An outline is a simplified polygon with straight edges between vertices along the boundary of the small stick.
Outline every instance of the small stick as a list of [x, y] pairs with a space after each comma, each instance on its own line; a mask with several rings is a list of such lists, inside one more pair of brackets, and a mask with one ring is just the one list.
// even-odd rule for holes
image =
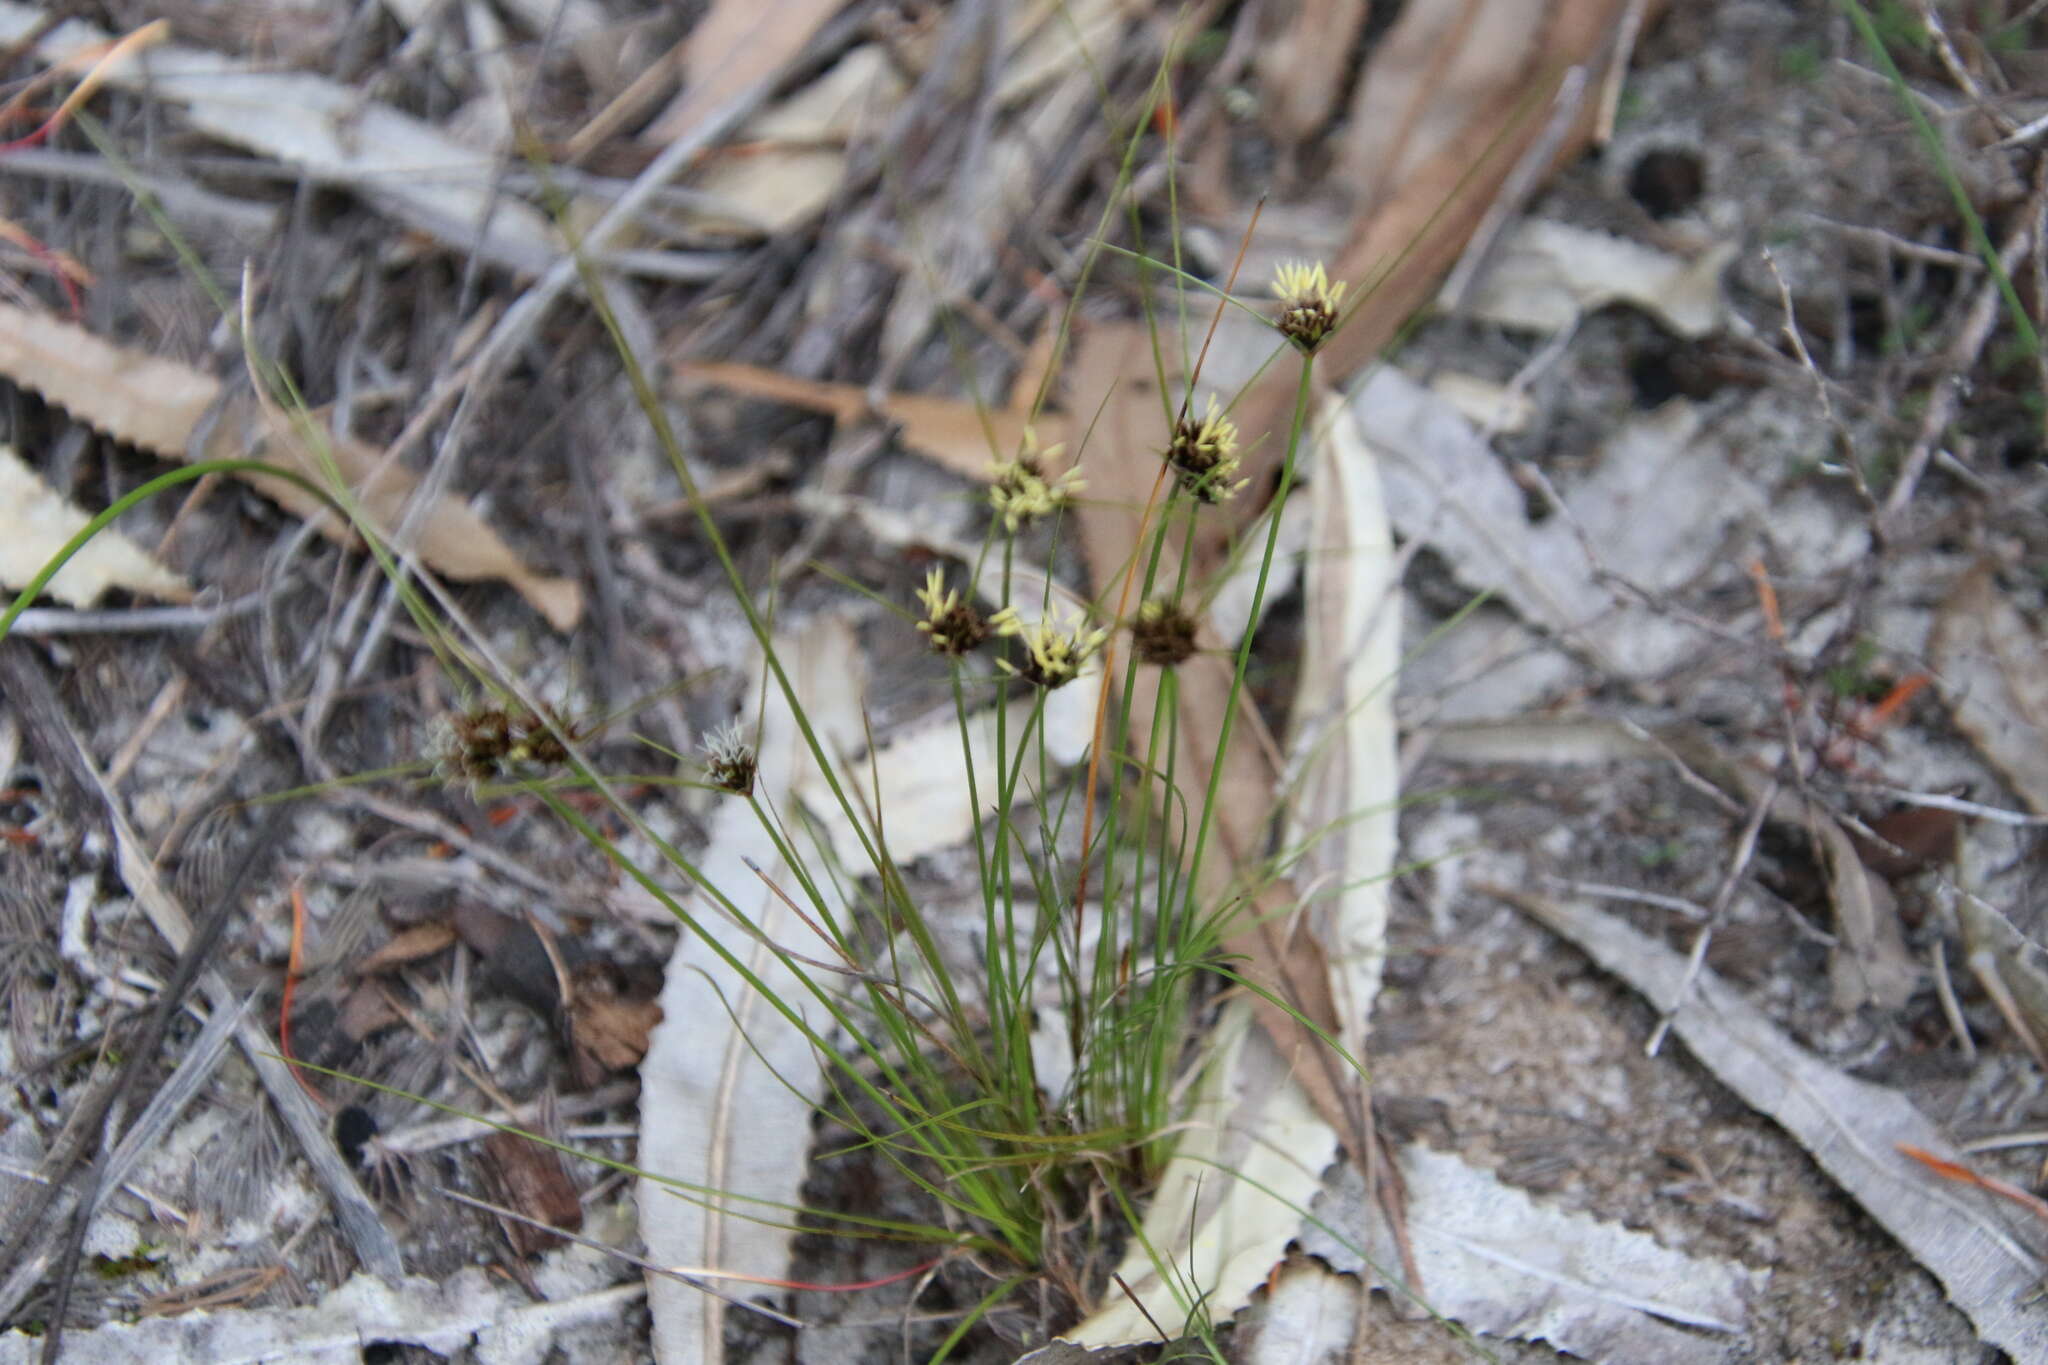
[[1702, 925], [1695, 937], [1681, 984], [1645, 1045], [1646, 1055], [1655, 1057], [1659, 1051], [1675, 1016], [1690, 995], [1704, 962], [1704, 957], [1715, 926], [1724, 914], [1744, 873], [1753, 857], [1760, 830], [1775, 800], [1779, 787], [1778, 779], [1773, 778], [1759, 799], [1755, 801], [1708, 914], [1707, 922]]

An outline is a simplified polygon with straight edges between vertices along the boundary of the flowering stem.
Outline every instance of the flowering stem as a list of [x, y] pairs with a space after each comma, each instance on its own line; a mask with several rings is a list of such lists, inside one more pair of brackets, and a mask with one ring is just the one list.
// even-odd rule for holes
[[1186, 891], [1190, 914], [1199, 883], [1201, 867], [1215, 818], [1225, 766], [1253, 644], [1277, 548], [1281, 516], [1291, 491], [1312, 389], [1313, 357], [1302, 354], [1300, 373], [1279, 485], [1271, 504], [1267, 536], [1251, 606], [1234, 663], [1231, 688], [1223, 715], [1202, 809], [1201, 821], [1190, 861]]

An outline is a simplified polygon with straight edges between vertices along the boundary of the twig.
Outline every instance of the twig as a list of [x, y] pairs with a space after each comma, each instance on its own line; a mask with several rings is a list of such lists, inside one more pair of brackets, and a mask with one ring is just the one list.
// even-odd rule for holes
[[809, 1324], [756, 1301], [725, 1293], [700, 1278], [679, 1272], [606, 1243], [572, 1232], [501, 1206], [436, 1185], [433, 1192], [450, 1200], [502, 1218], [542, 1229], [557, 1237], [600, 1252], [635, 1266], [646, 1272], [677, 1280], [740, 1309], [755, 1313], [792, 1329], [802, 1329]]
[[1619, 23], [1613, 56], [1603, 77], [1596, 129], [1592, 141], [1597, 146], [1603, 146], [1612, 141], [1622, 88], [1631, 65], [1647, 7], [1647, 0], [1629, 0]]
[[1946, 358], [1945, 375], [1931, 393], [1917, 436], [1877, 517], [1880, 530], [1895, 523], [1912, 497], [1940, 439], [1955, 416], [1965, 390], [1967, 373], [1975, 366], [1993, 330], [2002, 301], [2001, 277], [2010, 275], [2031, 243], [2032, 212], [2021, 217], [2021, 225], [2009, 236], [1999, 255], [2001, 270], [1981, 283]]
[[1545, 880], [1557, 886], [1592, 898], [1622, 901], [1669, 910], [1693, 921], [1704, 922], [1711, 918], [1711, 911], [1688, 900], [1635, 888], [1574, 880], [1555, 876], [1546, 876]]
[[216, 602], [211, 606], [141, 606], [72, 612], [51, 606], [34, 606], [14, 619], [14, 628], [7, 633], [49, 637], [53, 634], [141, 634], [155, 630], [204, 630], [208, 626], [255, 612], [276, 589], [276, 584], [229, 602]]
[[1772, 253], [1766, 247], [1761, 254], [1777, 286], [1784, 318], [1783, 332], [1792, 345], [1796, 357], [1802, 367], [1813, 380], [1824, 418], [1833, 434], [1838, 455], [1867, 511], [1875, 513], [1877, 505], [1855, 450], [1853, 440], [1834, 408], [1826, 381], [1813, 360], [1798, 326], [1790, 290]]
[[1948, 1023], [1966, 1062], [1975, 1062], [1977, 1051], [1974, 1040], [1957, 998], [1946, 958], [1945, 945], [1938, 937], [1932, 945], [1930, 955], [1933, 977], [1938, 999]]
[[1645, 1045], [1645, 1055], [1656, 1056], [1675, 1016], [1684, 1005], [1703, 966], [1705, 954], [1715, 926], [1723, 916], [1753, 856], [1761, 828], [1777, 796], [1779, 783], [1774, 777], [1753, 805], [1705, 922], [1696, 934], [1681, 983]]
[[2007, 810], [1970, 801], [1962, 798], [1931, 793], [1921, 793], [1877, 783], [1854, 783], [1856, 789], [1881, 794], [1903, 804], [1927, 808], [1945, 810], [2014, 827], [2032, 827], [2048, 825], [2048, 817]]

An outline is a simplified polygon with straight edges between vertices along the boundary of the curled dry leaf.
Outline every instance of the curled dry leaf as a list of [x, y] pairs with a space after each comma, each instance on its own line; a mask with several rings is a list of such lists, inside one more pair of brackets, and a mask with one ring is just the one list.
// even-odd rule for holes
[[1615, 302], [1633, 305], [1658, 318], [1677, 336], [1694, 340], [1718, 330], [1725, 313], [1719, 275], [1738, 252], [1734, 243], [1719, 243], [1691, 261], [1612, 234], [1539, 219], [1526, 219], [1509, 231], [1474, 289], [1456, 305], [1459, 312], [1513, 328], [1545, 333], [1565, 330], [1586, 315]]
[[1829, 962], [1834, 1007], [1847, 1011], [1868, 1004], [1887, 1010], [1897, 1009], [1908, 1000], [1922, 979], [1922, 970], [1906, 946], [1895, 897], [1887, 883], [1867, 867], [1845, 829], [1826, 813], [1816, 811], [1809, 826], [1819, 839], [1839, 937]]
[[388, 971], [434, 955], [453, 945], [458, 935], [454, 924], [438, 921], [409, 926], [395, 934], [382, 945], [354, 965], [352, 970], [359, 975], [370, 975]]
[[1305, 582], [1304, 646], [1290, 735], [1291, 787], [1283, 846], [1303, 850], [1292, 876], [1316, 901], [1312, 919], [1329, 962], [1342, 1042], [1361, 1058], [1384, 963], [1388, 900], [1398, 844], [1399, 758], [1393, 703], [1400, 660], [1400, 603], [1394, 551], [1381, 492], [1376, 459], [1342, 401], [1333, 398], [1322, 406], [1312, 469], [1312, 523]]
[[[1731, 1356], [1725, 1334], [1740, 1332], [1748, 1300], [1763, 1278], [1735, 1263], [1665, 1248], [1649, 1235], [1543, 1203], [1456, 1157], [1415, 1144], [1402, 1151], [1398, 1162], [1407, 1195], [1408, 1229], [1429, 1310], [1491, 1335], [1545, 1341], [1586, 1360], [1674, 1365], [1719, 1365]], [[1353, 1271], [1381, 1286], [1397, 1277], [1398, 1256], [1366, 1201], [1362, 1181], [1347, 1167], [1316, 1209], [1317, 1223], [1303, 1230], [1302, 1247], [1340, 1270]]]
[[[65, 501], [8, 447], [0, 445], [0, 587], [20, 591], [91, 518]], [[111, 588], [179, 602], [191, 600], [191, 586], [111, 526], [94, 536], [50, 581], [45, 591], [59, 601], [74, 607], [89, 607]]]
[[1974, 566], [1951, 593], [1934, 628], [1929, 646], [1944, 694], [1956, 724], [2036, 814], [2048, 815], [2048, 645], [2035, 627], [1997, 587], [1992, 563]]
[[[1944, 1133], [1902, 1094], [1846, 1075], [1796, 1045], [1734, 989], [1707, 970], [1672, 1019], [1672, 1029], [1698, 1060], [1747, 1103], [1788, 1130], [1842, 1188], [1939, 1280], [1985, 1341], [2019, 1360], [2048, 1359], [2048, 1312], [2035, 1293], [2048, 1266], [2024, 1243], [2023, 1222], [2004, 1201], [1942, 1181], [1898, 1149], [1911, 1146], [1953, 1163], [1964, 1160]], [[1614, 917], [1575, 903], [1491, 888], [1488, 893], [1517, 905], [1660, 1006], [1675, 999], [1687, 974], [1686, 959]]]
[[[318, 485], [328, 485], [327, 458], [354, 494], [364, 518], [387, 534], [401, 523], [418, 480], [412, 473], [361, 442], [324, 437], [317, 447], [302, 432], [279, 425], [248, 393], [222, 398], [222, 382], [192, 367], [129, 350], [57, 319], [0, 304], [0, 372], [92, 427], [163, 458], [182, 462], [221, 458], [257, 458], [292, 468]], [[415, 541], [422, 561], [448, 577], [465, 581], [504, 580], [560, 630], [570, 629], [581, 616], [581, 588], [572, 580], [540, 574], [527, 567], [475, 512], [456, 498], [442, 496], [429, 507]], [[253, 475], [246, 480], [295, 514], [313, 521], [332, 539], [351, 544], [351, 533], [324, 502], [285, 480]], [[194, 436], [205, 428], [205, 437], [194, 450]]]
[[1348, 1360], [1362, 1302], [1363, 1288], [1358, 1277], [1334, 1271], [1320, 1261], [1297, 1254], [1291, 1255], [1269, 1282], [1267, 1297], [1257, 1308], [1248, 1327], [1249, 1338], [1243, 1359], [1246, 1365], [1337, 1365]]
[[483, 1173], [497, 1203], [547, 1226], [543, 1227], [513, 1219], [500, 1219], [500, 1225], [516, 1254], [524, 1258], [563, 1244], [564, 1239], [546, 1229], [582, 1230], [583, 1211], [576, 1185], [568, 1174], [561, 1152], [519, 1134], [500, 1131], [489, 1134], [480, 1144]]

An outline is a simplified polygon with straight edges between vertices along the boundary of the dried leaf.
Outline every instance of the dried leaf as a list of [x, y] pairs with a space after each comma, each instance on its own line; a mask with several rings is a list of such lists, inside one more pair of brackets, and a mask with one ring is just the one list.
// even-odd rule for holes
[[1142, 0], [1039, 0], [1005, 19], [1016, 41], [1003, 59], [994, 97], [997, 106], [1007, 108], [1027, 99], [1049, 82], [1067, 77], [1077, 69], [1096, 68], [1113, 59], [1127, 21], [1147, 11]]
[[570, 1015], [570, 1032], [575, 1049], [596, 1063], [588, 1080], [594, 1085], [608, 1072], [625, 1071], [639, 1064], [648, 1049], [650, 1033], [663, 1017], [660, 1005], [651, 999], [640, 999], [619, 992], [604, 964], [595, 964], [577, 973]]
[[[1672, 1021], [1673, 1030], [1697, 1059], [1743, 1100], [1788, 1130], [1835, 1181], [1936, 1277], [1986, 1341], [2019, 1360], [2048, 1359], [2048, 1313], [2034, 1293], [2047, 1266], [2027, 1248], [2004, 1201], [1941, 1181], [1898, 1150], [1902, 1143], [1960, 1163], [1962, 1156], [1937, 1126], [1898, 1092], [1845, 1075], [1791, 1042], [1756, 1008], [1710, 971], [1702, 973]], [[1675, 999], [1688, 972], [1684, 958], [1611, 916], [1582, 906], [1495, 888], [1490, 892], [1521, 907], [1660, 1006]]]
[[[849, 768], [859, 774], [857, 802], [879, 817], [891, 856], [904, 863], [962, 843], [992, 810], [975, 811], [970, 800], [969, 755], [985, 801], [994, 791], [990, 775], [996, 772], [996, 711], [992, 708], [970, 714], [966, 720], [967, 747], [963, 749], [961, 721], [951, 713], [892, 737], [869, 759], [853, 759]], [[1090, 671], [1047, 697], [1041, 722], [1048, 760], [1057, 769], [1079, 763], [1093, 737], [1097, 673]], [[828, 833], [836, 857], [855, 867], [865, 859], [860, 838], [814, 770], [798, 787], [813, 820]], [[1008, 740], [1013, 748], [1033, 713], [1035, 701], [1027, 698], [1010, 704], [1006, 722]], [[1020, 782], [1015, 796], [1021, 801], [1033, 800], [1035, 794]]]
[[1241, 998], [1227, 1007], [1204, 1045], [1205, 1069], [1187, 1111], [1188, 1126], [1145, 1215], [1144, 1236], [1154, 1255], [1136, 1246], [1118, 1272], [1128, 1287], [1061, 1339], [1080, 1346], [1105, 1347], [1159, 1339], [1154, 1320], [1171, 1333], [1188, 1322], [1198, 1297], [1210, 1319], [1220, 1321], [1249, 1301], [1302, 1223], [1328, 1165], [1338, 1157], [1336, 1129], [1311, 1106], [1301, 1087], [1291, 1083], [1289, 1060], [1278, 1053], [1265, 1030], [1254, 1027], [1256, 1011]]
[[1718, 276], [1738, 252], [1734, 243], [1719, 243], [1691, 261], [1611, 234], [1540, 219], [1525, 219], [1511, 228], [1474, 289], [1456, 305], [1460, 313], [1516, 329], [1550, 333], [1570, 328], [1582, 317], [1614, 303], [1631, 304], [1658, 318], [1674, 335], [1694, 340], [1719, 329], [1725, 310]]
[[1525, 432], [1535, 417], [1536, 405], [1526, 391], [1457, 371], [1441, 370], [1430, 377], [1429, 386], [1432, 393], [1448, 404], [1474, 426], [1487, 433], [1513, 435]]
[[964, 477], [986, 482], [997, 451], [1005, 457], [1021, 447], [1026, 429], [1034, 425], [1041, 443], [1049, 446], [1065, 440], [1064, 421], [1046, 413], [1033, 425], [1023, 413], [997, 409], [979, 409], [964, 401], [913, 394], [883, 394], [879, 412], [871, 407], [872, 390], [858, 385], [807, 380], [754, 366], [732, 363], [694, 363], [679, 358], [674, 365], [680, 378], [831, 415], [844, 425], [876, 418], [899, 425], [902, 443]]
[[1140, 1361], [1152, 1359], [1152, 1348], [1133, 1346], [1090, 1348], [1056, 1340], [1019, 1358], [1014, 1365], [1137, 1365]]
[[[1453, 565], [1465, 585], [1494, 593], [1529, 621], [1553, 631], [1610, 673], [1631, 677], [1663, 672], [1698, 647], [1695, 633], [1610, 588], [1601, 571], [1620, 575], [1652, 592], [1685, 583], [1719, 556], [1726, 531], [1763, 501], [1728, 461], [1704, 458], [1694, 444], [1702, 423], [1692, 406], [1678, 401], [1630, 422], [1606, 442], [1594, 472], [1563, 496], [1573, 515], [1530, 522], [1525, 492], [1469, 424], [1419, 385], [1389, 367], [1374, 373], [1354, 400], [1351, 409], [1364, 434], [1385, 457], [1381, 465], [1389, 511], [1397, 531], [1426, 541]], [[1603, 527], [1596, 564], [1574, 525]]]
[[1997, 589], [1993, 565], [1986, 561], [1967, 573], [1943, 606], [1929, 644], [1944, 696], [1956, 723], [2034, 813], [2048, 816], [2048, 647], [2037, 628]]
[[[1358, 81], [1346, 126], [1350, 134], [1339, 147], [1342, 183], [1355, 186], [1362, 202], [1371, 206], [1402, 180], [1427, 173], [1432, 163], [1446, 157], [1478, 111], [1501, 105], [1501, 94], [1520, 91], [1529, 54], [1541, 40], [1546, 8], [1516, 0], [1426, 0], [1402, 6], [1399, 18], [1378, 43]], [[1524, 110], [1524, 121], [1542, 117]]]
[[430, 957], [453, 945], [458, 935], [454, 925], [446, 922], [430, 922], [411, 926], [394, 935], [381, 946], [353, 966], [353, 970], [360, 975], [372, 975]]
[[[1741, 1332], [1748, 1298], [1761, 1287], [1762, 1277], [1731, 1261], [1691, 1256], [1659, 1245], [1653, 1236], [1545, 1204], [1454, 1156], [1417, 1145], [1404, 1149], [1398, 1161], [1407, 1196], [1408, 1229], [1429, 1310], [1491, 1335], [1545, 1341], [1580, 1358], [1621, 1363], [1655, 1361], [1662, 1365], [1719, 1365], [1730, 1357], [1729, 1342], [1700, 1334]], [[1399, 1260], [1355, 1173], [1346, 1168], [1302, 1236], [1302, 1248], [1340, 1268], [1386, 1284]]]
[[735, 226], [774, 235], [807, 220], [832, 198], [843, 176], [850, 143], [861, 130], [881, 123], [900, 102], [907, 89], [882, 46], [870, 44], [851, 50], [818, 79], [744, 125], [733, 137], [741, 148], [712, 161], [695, 179], [695, 189], [740, 211]]
[[184, 449], [220, 394], [220, 381], [189, 366], [111, 344], [93, 334], [47, 315], [0, 304], [0, 373], [101, 432], [165, 458], [185, 459]]
[[[809, 995], [782, 959], [698, 896], [692, 906], [702, 932], [682, 934], [671, 957], [660, 1003], [663, 1013], [641, 1066], [641, 1166], [654, 1173], [744, 1198], [730, 1211], [689, 1201], [652, 1178], [640, 1183], [641, 1226], [649, 1257], [664, 1265], [705, 1267], [771, 1277], [786, 1275], [792, 1232], [756, 1219], [758, 1200], [797, 1205], [809, 1155], [813, 1096], [823, 1085], [810, 1043], [706, 944], [714, 935], [780, 998], [799, 1003]], [[718, 807], [700, 870], [706, 883], [720, 888], [772, 941], [812, 957], [831, 954], [769, 889], [794, 882], [775, 845], [747, 803], [727, 800]], [[859, 677], [849, 677], [860, 656], [850, 628], [838, 618], [820, 617], [776, 646], [809, 718], [829, 753], [852, 753], [864, 742]], [[724, 1359], [725, 1303], [684, 1284], [655, 1277], [649, 1285], [656, 1357], [673, 1365], [715, 1365]], [[757, 744], [758, 790], [764, 799], [785, 800], [811, 762], [778, 687], [768, 687]], [[800, 816], [792, 800], [783, 814], [794, 825]]]
[[774, 74], [801, 51], [817, 31], [841, 6], [842, 0], [716, 0], [691, 31], [682, 48], [686, 88], [642, 133], [643, 140], [664, 144], [683, 138], [720, 107], [752, 85]]
[[1339, 1365], [1348, 1360], [1364, 1291], [1358, 1276], [1334, 1272], [1320, 1261], [1297, 1255], [1291, 1256], [1270, 1281], [1268, 1295], [1244, 1329], [1250, 1334], [1243, 1358], [1245, 1365]]
[[[501, 192], [495, 160], [451, 140], [434, 126], [312, 73], [253, 69], [225, 55], [194, 49], [160, 46], [106, 70], [110, 83], [157, 100], [184, 105], [189, 124], [205, 133], [303, 170], [316, 182], [345, 185], [405, 221], [466, 252], [473, 251], [517, 270], [538, 271], [552, 264], [561, 251], [545, 216]], [[44, 12], [28, 5], [0, 2], [0, 43], [13, 44], [34, 38], [36, 57], [53, 65], [107, 41], [106, 34], [78, 20], [66, 20], [43, 34]]]
[[[8, 447], [0, 444], [0, 587], [20, 591], [91, 518], [62, 498]], [[194, 594], [186, 582], [110, 525], [90, 540], [50, 581], [44, 591], [57, 600], [73, 607], [92, 607], [108, 589], [120, 589], [178, 602], [189, 601]]]
[[[330, 482], [327, 460], [354, 495], [358, 513], [388, 537], [403, 523], [419, 479], [410, 470], [384, 458], [384, 453], [355, 440], [323, 436], [317, 445], [258, 409], [253, 398], [239, 395], [226, 404], [203, 453], [210, 458], [244, 456], [281, 464], [324, 486]], [[466, 502], [444, 494], [430, 503], [414, 540], [421, 559], [444, 576], [460, 581], [500, 580], [512, 587], [559, 631], [570, 631], [581, 616], [582, 592], [575, 580], [539, 574], [527, 567]], [[295, 484], [262, 475], [248, 475], [249, 484], [344, 545], [354, 543], [349, 530], [321, 501]]]
[[[418, 478], [359, 441], [331, 439], [316, 453], [296, 430], [281, 430], [248, 394], [221, 401], [221, 382], [193, 368], [119, 347], [70, 324], [0, 304], [0, 374], [34, 391], [94, 428], [166, 459], [261, 458], [295, 469], [319, 485], [328, 482], [323, 452], [353, 489], [363, 515], [387, 534], [401, 523]], [[416, 539], [421, 559], [447, 577], [467, 581], [495, 579], [508, 583], [560, 630], [570, 629], [581, 616], [581, 589], [573, 580], [534, 573], [466, 504], [445, 495], [432, 503]], [[247, 480], [295, 514], [313, 521], [331, 538], [347, 544], [351, 534], [323, 502], [292, 483], [259, 475]], [[207, 433], [201, 449], [193, 450], [193, 438], [203, 427]]]
[[[498, 1204], [554, 1228], [573, 1232], [582, 1229], [583, 1207], [558, 1151], [519, 1134], [495, 1131], [479, 1143], [483, 1169]], [[516, 1255], [527, 1258], [563, 1244], [565, 1239], [533, 1224], [510, 1219], [499, 1220]]]
[[[1885, 1010], [1897, 1009], [1910, 998], [1922, 978], [1922, 970], [1905, 945], [1896, 900], [1888, 885], [1864, 864], [1847, 832], [1833, 819], [1818, 811], [1810, 824], [1820, 841], [1839, 940], [1829, 957], [1830, 977], [1835, 1008], [1847, 1011], [1869, 1004]], [[1791, 802], [1792, 810], [1784, 812], [1796, 818], [1797, 802]]]

